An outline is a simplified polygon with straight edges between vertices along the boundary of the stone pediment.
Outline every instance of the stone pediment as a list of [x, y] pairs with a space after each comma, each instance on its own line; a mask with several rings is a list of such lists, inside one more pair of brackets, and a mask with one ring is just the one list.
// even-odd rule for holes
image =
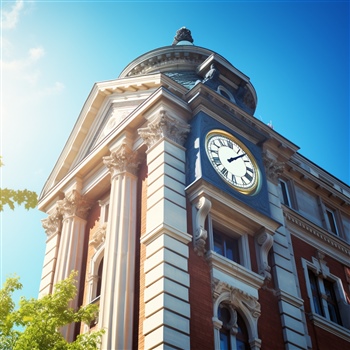
[[89, 155], [92, 151], [96, 149], [111, 132], [123, 123], [124, 120], [162, 84], [162, 78], [160, 74], [156, 74], [151, 76], [138, 77], [137, 79], [131, 78], [120, 79], [95, 84], [92, 89], [82, 109], [75, 125], [67, 142], [66, 143], [60, 156], [41, 193], [40, 198], [44, 197], [47, 192], [57, 184], [74, 168]]

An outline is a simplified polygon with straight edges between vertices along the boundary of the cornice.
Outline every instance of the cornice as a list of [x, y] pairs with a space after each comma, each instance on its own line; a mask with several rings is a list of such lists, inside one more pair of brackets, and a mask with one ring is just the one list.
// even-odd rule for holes
[[197, 66], [201, 64], [205, 59], [213, 53], [213, 51], [200, 47], [192, 45], [178, 45], [174, 46], [166, 46], [148, 52], [140, 56], [131, 62], [121, 73], [119, 77], [121, 78], [125, 77], [136, 76], [166, 69], [168, 71], [172, 66], [177, 70], [182, 67], [188, 70], [195, 70]]
[[348, 264], [348, 260], [350, 256], [350, 245], [344, 241], [337, 237], [329, 233], [322, 228], [310, 222], [306, 219], [295, 212], [284, 206], [283, 211], [285, 217], [287, 221], [287, 227], [290, 228], [293, 226], [298, 228], [298, 230], [292, 230], [292, 234], [314, 246], [315, 246], [316, 241], [318, 242], [324, 252], [326, 248], [325, 243], [328, 245], [327, 254], [339, 260], [343, 255], [344, 264]]

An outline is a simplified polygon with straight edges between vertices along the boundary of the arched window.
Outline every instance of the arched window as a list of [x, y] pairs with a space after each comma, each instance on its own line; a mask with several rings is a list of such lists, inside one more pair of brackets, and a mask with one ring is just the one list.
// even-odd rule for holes
[[234, 309], [230, 306], [222, 303], [219, 307], [218, 312], [218, 318], [222, 323], [220, 330], [220, 350], [246, 350], [250, 349], [248, 339], [248, 334], [246, 326], [243, 319], [237, 310]]
[[258, 329], [257, 325], [260, 314], [260, 305], [256, 297], [247, 293], [220, 280], [214, 279], [213, 289], [214, 305], [214, 314], [212, 319], [214, 328], [214, 348], [217, 350], [257, 350], [261, 349], [261, 341], [258, 336]]

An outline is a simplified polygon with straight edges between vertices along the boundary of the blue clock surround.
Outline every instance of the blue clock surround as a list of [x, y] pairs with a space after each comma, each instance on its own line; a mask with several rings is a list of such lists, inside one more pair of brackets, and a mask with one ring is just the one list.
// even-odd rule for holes
[[[186, 188], [188, 188], [194, 183], [200, 179], [202, 179], [216, 187], [220, 190], [230, 195], [262, 213], [270, 217], [270, 213], [266, 177], [263, 164], [261, 148], [243, 137], [239, 134], [214, 119], [205, 113], [201, 111], [190, 121], [191, 129], [186, 141], [186, 163], [187, 167], [186, 172]], [[249, 195], [243, 194], [236, 190], [224, 181], [212, 166], [207, 156], [205, 148], [205, 141], [207, 133], [214, 129], [219, 129], [230, 133], [246, 145], [255, 158], [260, 170], [260, 176], [261, 186], [259, 191], [253, 195]]]

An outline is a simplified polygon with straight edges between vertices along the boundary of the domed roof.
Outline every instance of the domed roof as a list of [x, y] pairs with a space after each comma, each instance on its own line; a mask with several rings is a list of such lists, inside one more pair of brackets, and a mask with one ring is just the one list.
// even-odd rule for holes
[[[189, 29], [182, 27], [176, 33], [172, 45], [158, 48], [148, 52], [140, 56], [127, 65], [125, 69], [120, 74], [119, 78], [131, 77], [155, 73], [163, 73], [187, 88], [190, 89], [199, 82], [204, 83], [219, 93], [223, 96], [228, 98], [250, 113], [254, 113], [256, 108], [257, 98], [255, 91], [248, 77], [238, 70], [228, 61], [225, 58], [213, 51], [193, 44], [193, 38]], [[212, 74], [213, 65], [214, 65], [216, 74]]]

